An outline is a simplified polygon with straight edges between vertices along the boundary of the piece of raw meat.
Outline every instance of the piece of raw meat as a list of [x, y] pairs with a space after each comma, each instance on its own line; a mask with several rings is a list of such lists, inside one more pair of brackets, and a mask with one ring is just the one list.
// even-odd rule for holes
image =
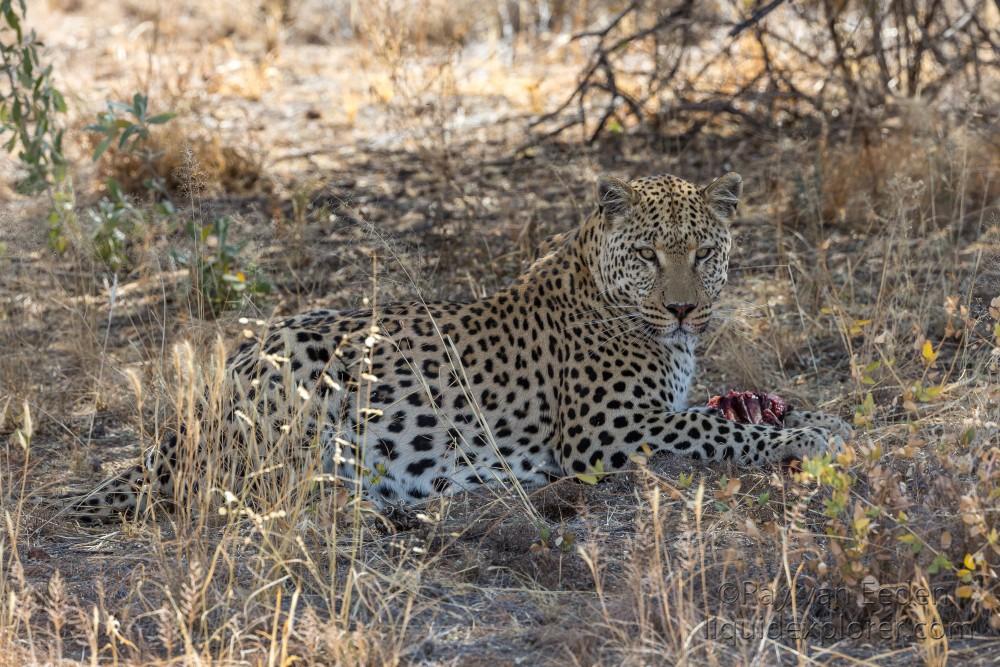
[[725, 418], [734, 422], [752, 424], [768, 424], [781, 428], [783, 424], [784, 417], [791, 408], [781, 397], [766, 392], [744, 391], [730, 391], [722, 396], [712, 396], [707, 403], [708, 407], [720, 411]]

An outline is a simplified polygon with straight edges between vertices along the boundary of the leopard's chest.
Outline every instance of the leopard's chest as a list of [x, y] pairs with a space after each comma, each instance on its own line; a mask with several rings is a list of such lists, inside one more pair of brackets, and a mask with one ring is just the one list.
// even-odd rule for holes
[[673, 411], [682, 411], [688, 408], [688, 396], [696, 371], [696, 357], [694, 351], [694, 341], [684, 341], [668, 346], [665, 362], [665, 372], [663, 380], [668, 390], [668, 396], [672, 397], [672, 402], [669, 407]]

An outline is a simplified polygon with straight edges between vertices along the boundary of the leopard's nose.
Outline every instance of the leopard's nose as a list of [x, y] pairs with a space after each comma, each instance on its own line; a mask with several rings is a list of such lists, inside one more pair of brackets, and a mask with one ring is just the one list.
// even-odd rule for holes
[[696, 308], [696, 304], [685, 303], [683, 304], [674, 303], [666, 305], [666, 309], [677, 318], [678, 322], [679, 323]]

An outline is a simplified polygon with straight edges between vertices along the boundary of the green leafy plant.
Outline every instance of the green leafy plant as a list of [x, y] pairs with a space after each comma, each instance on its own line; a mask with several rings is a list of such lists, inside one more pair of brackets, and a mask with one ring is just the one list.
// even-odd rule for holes
[[98, 114], [98, 122], [87, 127], [91, 131], [105, 136], [95, 148], [92, 158], [96, 162], [116, 140], [118, 149], [136, 149], [140, 143], [149, 139], [150, 133], [150, 126], [163, 124], [175, 117], [176, 113], [168, 112], [148, 116], [148, 97], [138, 92], [133, 95], [131, 103], [107, 101], [107, 111]]
[[529, 551], [534, 554], [540, 553], [548, 550], [554, 547], [559, 549], [562, 553], [570, 553], [575, 549], [576, 543], [576, 535], [561, 525], [554, 532], [550, 526], [541, 523], [536, 526], [538, 530], [538, 540], [529, 547]]
[[120, 271], [131, 268], [130, 247], [136, 228], [142, 221], [142, 215], [122, 191], [118, 183], [112, 179], [107, 182], [108, 195], [99, 202], [96, 207], [88, 209], [87, 214], [92, 227], [91, 235], [95, 256], [112, 271]]
[[24, 0], [0, 0], [0, 60], [8, 85], [5, 90], [0, 90], [0, 138], [4, 139], [4, 148], [9, 152], [17, 152], [18, 158], [28, 174], [18, 184], [18, 190], [31, 194], [43, 191], [65, 177], [66, 162], [62, 149], [63, 132], [55, 121], [55, 115], [67, 111], [65, 99], [51, 81], [52, 66], [43, 66], [40, 55], [43, 45], [33, 30], [25, 33], [21, 24], [26, 11]]
[[113, 145], [120, 151], [137, 156], [148, 176], [144, 183], [145, 188], [153, 194], [164, 194], [163, 178], [156, 171], [154, 164], [158, 153], [147, 145], [152, 126], [165, 124], [177, 115], [173, 112], [165, 112], [153, 115], [149, 114], [149, 101], [147, 96], [137, 92], [133, 96], [130, 103], [107, 101], [107, 110], [98, 114], [96, 123], [87, 126], [88, 130], [102, 136], [94, 150], [92, 158], [95, 162]]
[[201, 314], [214, 316], [228, 309], [237, 307], [245, 303], [249, 298], [270, 293], [271, 287], [262, 273], [255, 267], [249, 265], [245, 267], [240, 256], [246, 244], [230, 242], [229, 232], [232, 219], [228, 217], [220, 217], [207, 224], [189, 223], [187, 230], [193, 242], [193, 250], [189, 253], [174, 251], [174, 259], [189, 269], [193, 291], [198, 295], [202, 303], [209, 306], [209, 311]]
[[108, 179], [106, 186], [108, 195], [101, 199], [96, 206], [88, 209], [85, 216], [95, 257], [109, 269], [114, 272], [129, 271], [133, 266], [133, 248], [143, 226], [160, 221], [168, 222], [174, 219], [176, 210], [170, 201], [165, 199], [146, 207], [137, 207], [115, 179]]
[[867, 392], [865, 398], [862, 402], [855, 410], [854, 420], [854, 425], [860, 427], [870, 427], [874, 418], [876, 408], [872, 392]]
[[7, 85], [0, 89], [0, 141], [7, 152], [15, 153], [27, 175], [17, 183], [17, 189], [24, 194], [48, 193], [51, 205], [49, 217], [49, 243], [57, 252], [63, 252], [68, 245], [65, 228], [74, 222], [75, 199], [71, 182], [67, 177], [66, 160], [63, 151], [63, 130], [57, 121], [57, 115], [67, 111], [64, 97], [52, 82], [52, 67], [42, 65], [41, 53], [44, 46], [34, 31], [25, 32], [22, 26], [26, 12], [25, 0], [0, 0], [0, 68]]
[[103, 136], [94, 151], [92, 159], [97, 162], [113, 143], [123, 153], [136, 156], [145, 166], [151, 177], [143, 183], [154, 199], [160, 199], [151, 209], [141, 210], [133, 204], [114, 178], [107, 181], [108, 196], [102, 199], [97, 206], [86, 211], [95, 256], [112, 271], [128, 270], [131, 266], [130, 251], [139, 226], [159, 216], [171, 219], [175, 212], [173, 205], [163, 194], [162, 183], [150, 165], [155, 155], [143, 145], [149, 139], [151, 126], [165, 123], [174, 117], [174, 113], [163, 113], [150, 116], [148, 112], [148, 97], [140, 93], [135, 93], [130, 103], [107, 101], [107, 111], [98, 114], [97, 122], [86, 128]]

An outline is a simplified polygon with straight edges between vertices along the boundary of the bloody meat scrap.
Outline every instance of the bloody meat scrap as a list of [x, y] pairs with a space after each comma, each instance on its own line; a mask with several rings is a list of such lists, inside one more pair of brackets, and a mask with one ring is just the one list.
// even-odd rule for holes
[[767, 424], [779, 427], [783, 426], [784, 417], [791, 408], [782, 398], [774, 394], [764, 392], [746, 391], [730, 391], [723, 396], [716, 395], [710, 398], [707, 405], [711, 408], [719, 410], [726, 419], [739, 423], [756, 424]]

